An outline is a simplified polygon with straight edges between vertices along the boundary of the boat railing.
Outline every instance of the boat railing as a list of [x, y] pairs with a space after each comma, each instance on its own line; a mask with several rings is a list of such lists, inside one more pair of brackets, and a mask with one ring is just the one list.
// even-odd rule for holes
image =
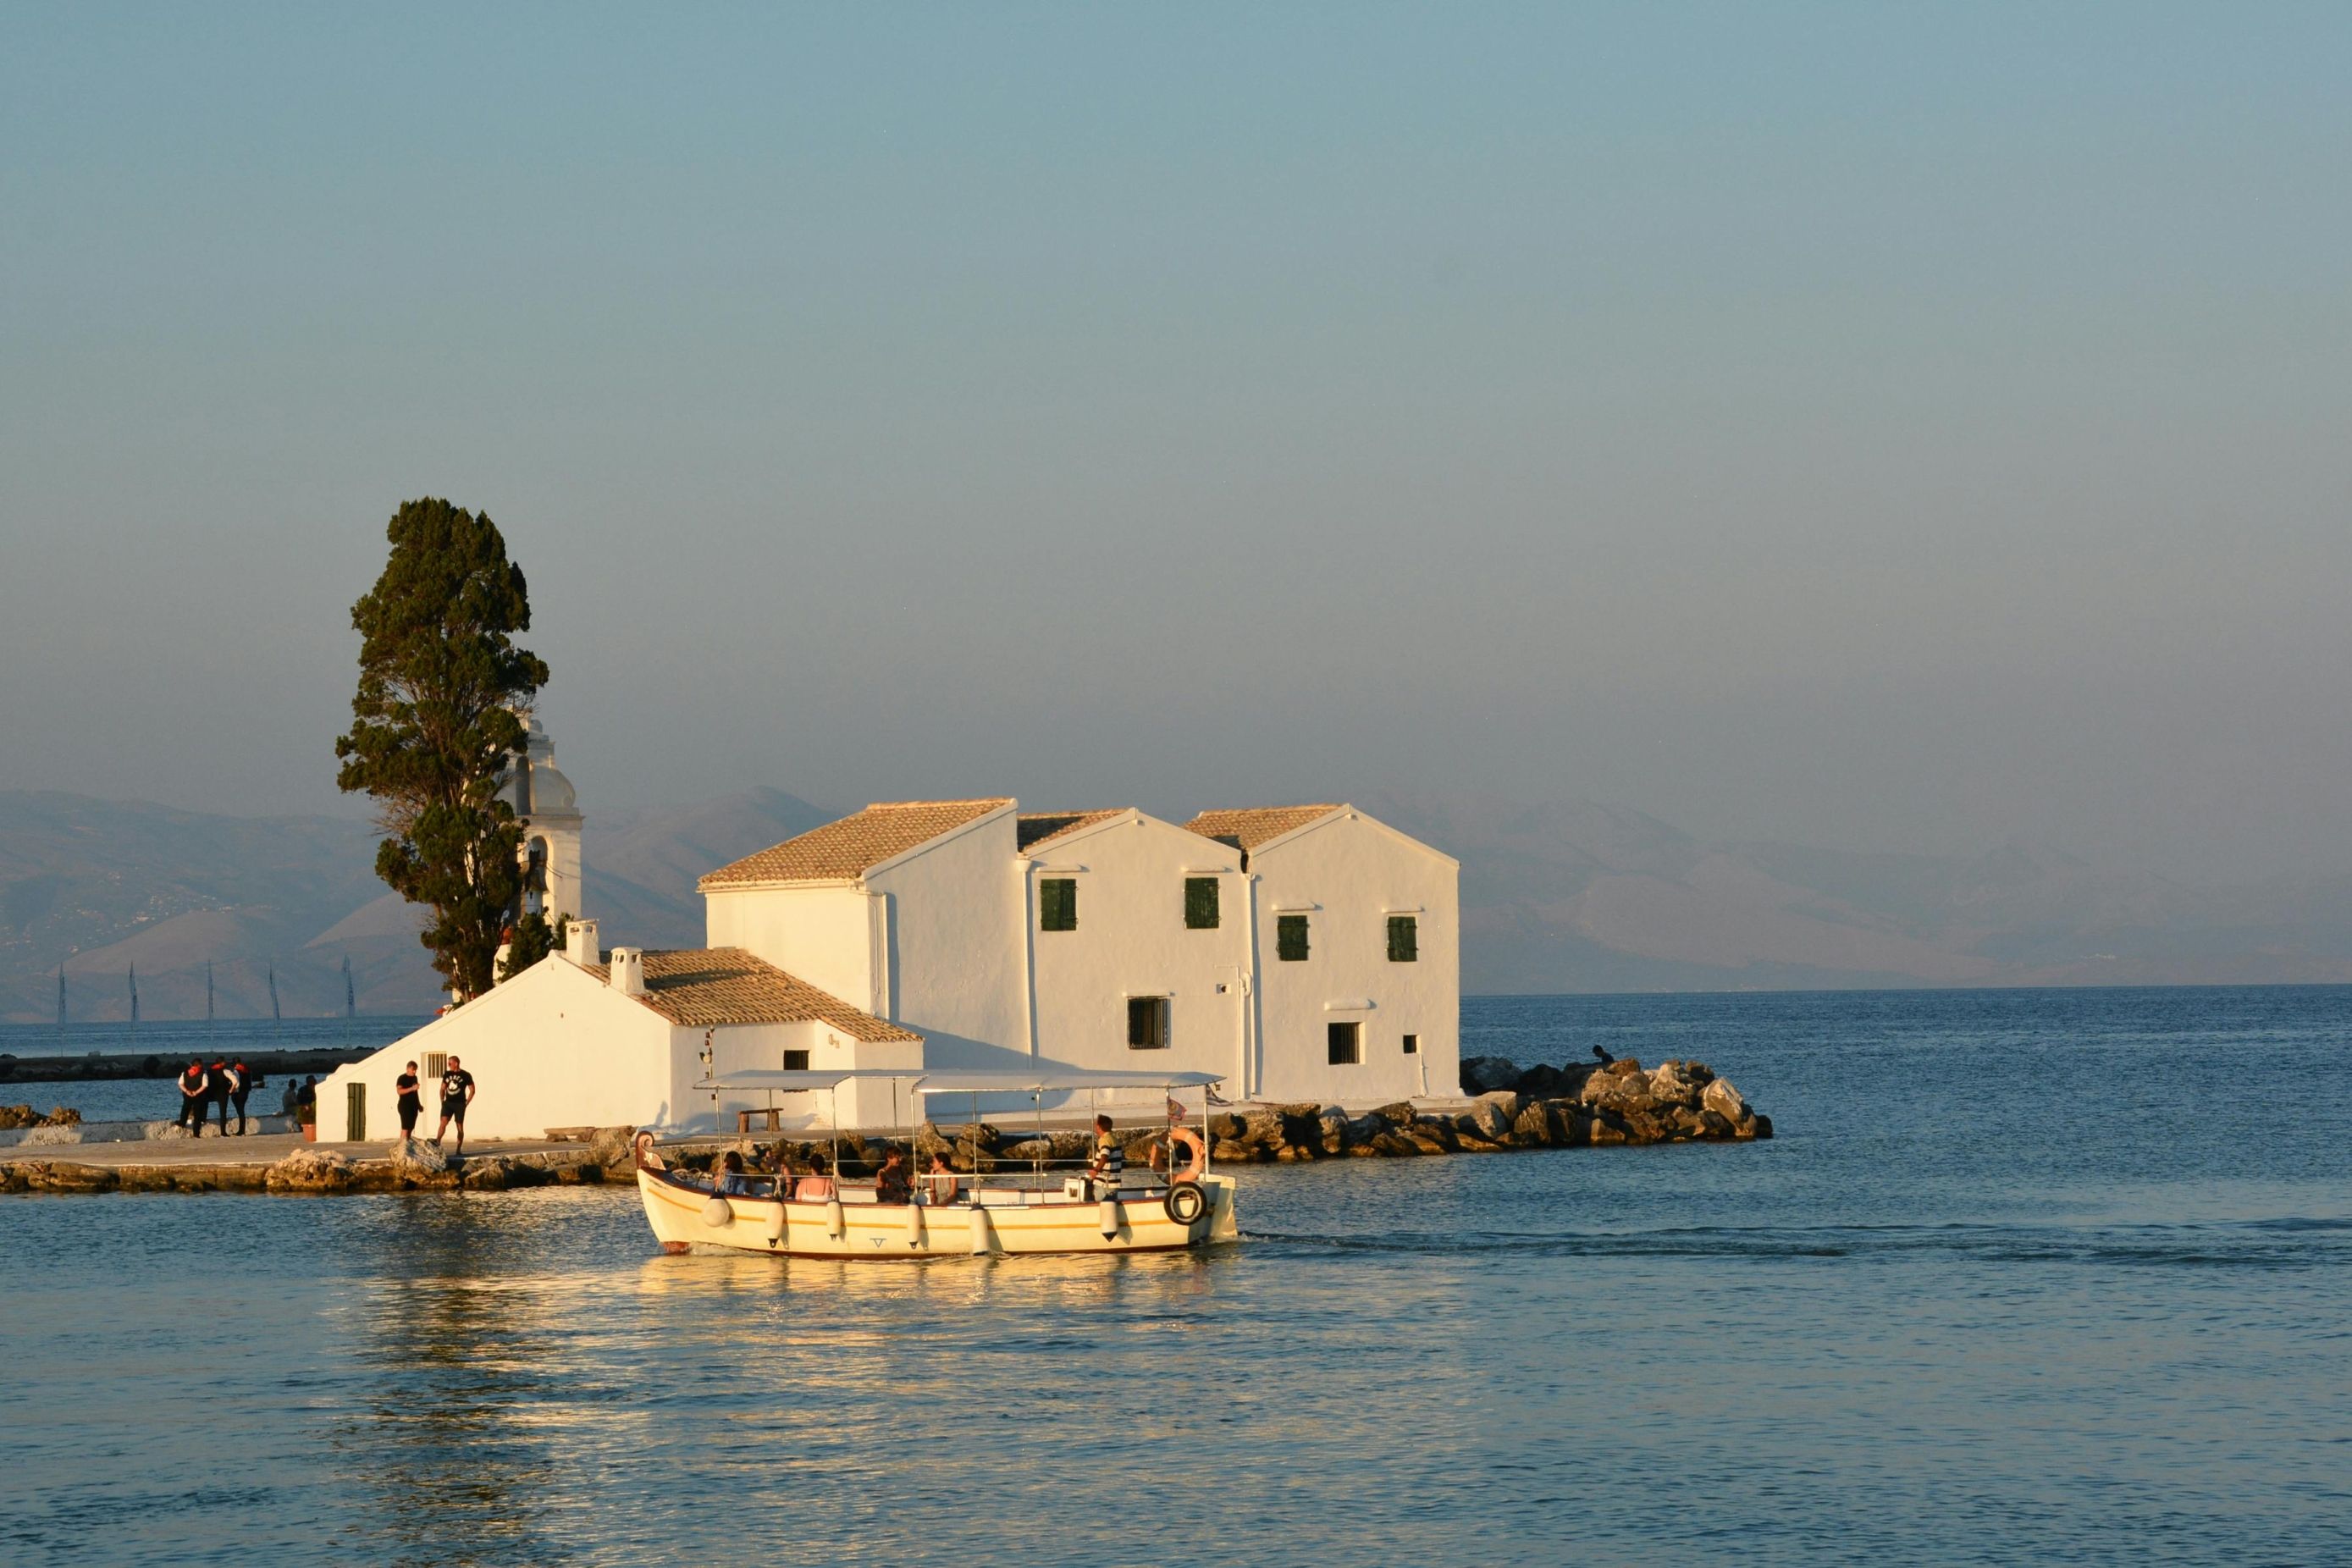
[[[908, 1178], [916, 1200], [927, 1206], [985, 1206], [986, 1193], [1066, 1194], [1072, 1179], [1083, 1180], [1089, 1163], [1085, 1159], [1040, 1159], [1014, 1161], [1000, 1157], [997, 1168], [990, 1171], [915, 1172]], [[821, 1202], [836, 1195], [848, 1203], [872, 1203], [876, 1187], [872, 1178], [839, 1177], [824, 1173], [745, 1172], [729, 1195], [775, 1201], [780, 1178], [790, 1181], [786, 1202]], [[1169, 1172], [1149, 1167], [1122, 1170], [1119, 1192], [1145, 1197], [1164, 1194], [1171, 1183]], [[722, 1190], [715, 1173], [671, 1167], [669, 1173], [679, 1184], [715, 1193]], [[1090, 1195], [1090, 1187], [1078, 1195]]]

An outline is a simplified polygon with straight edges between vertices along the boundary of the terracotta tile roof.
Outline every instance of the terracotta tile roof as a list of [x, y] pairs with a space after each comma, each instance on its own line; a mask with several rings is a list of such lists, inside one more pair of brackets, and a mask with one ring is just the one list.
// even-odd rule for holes
[[1335, 804], [1204, 811], [1182, 826], [1186, 830], [1208, 838], [1231, 844], [1245, 851], [1255, 851], [1258, 847], [1342, 808]]
[[[694, 1028], [727, 1025], [820, 1021], [859, 1041], [915, 1041], [922, 1037], [873, 1016], [738, 948], [646, 951], [643, 962], [647, 994], [639, 1000], [675, 1024]], [[592, 975], [609, 984], [609, 964], [583, 966]]]
[[1080, 812], [1021, 814], [1017, 825], [1018, 847], [1024, 851], [1078, 829], [1122, 814], [1127, 807]]
[[863, 810], [709, 872], [698, 880], [700, 889], [759, 883], [853, 880], [870, 868], [1013, 803], [1008, 797], [968, 800], [872, 803]]

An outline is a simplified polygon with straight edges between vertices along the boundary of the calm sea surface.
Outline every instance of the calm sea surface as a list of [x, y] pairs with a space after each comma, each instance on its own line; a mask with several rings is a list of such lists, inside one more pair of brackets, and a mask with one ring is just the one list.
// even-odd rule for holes
[[2352, 1549], [2352, 989], [2296, 988], [1471, 1000], [1465, 1050], [1561, 1061], [1589, 1051], [1706, 1059], [1776, 1118], [1773, 1143], [1255, 1167], [1243, 1177], [1244, 1245], [1202, 1258], [860, 1266], [658, 1255], [628, 1190], [304, 1200], [232, 1196], [0, 1199], [0, 1363], [10, 1399], [0, 1483], [0, 1557], [12, 1563], [957, 1563], [2345, 1562]]

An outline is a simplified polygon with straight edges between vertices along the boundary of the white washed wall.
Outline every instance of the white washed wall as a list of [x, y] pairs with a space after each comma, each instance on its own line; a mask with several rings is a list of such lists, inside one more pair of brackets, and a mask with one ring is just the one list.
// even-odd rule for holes
[[1022, 901], [1013, 810], [1008, 806], [866, 878], [867, 889], [885, 899], [887, 942], [882, 967], [887, 1006], [871, 1009], [925, 1037], [930, 1067], [988, 1068], [1013, 1066], [1026, 1059], [1025, 971], [1022, 942]]
[[[1226, 1093], [1238, 1094], [1243, 1057], [1247, 947], [1247, 897], [1236, 851], [1139, 813], [1129, 813], [1096, 827], [1038, 846], [1032, 851], [1026, 919], [1034, 959], [1038, 1053], [1050, 1059], [1097, 1068], [1216, 1072], [1228, 1075]], [[1127, 1044], [1129, 997], [1158, 994], [1171, 997], [1170, 1047], [1164, 1050], [1133, 1050]], [[1038, 925], [1034, 883], [1056, 876], [1076, 882], [1076, 930], [1047, 932]], [[1184, 921], [1184, 881], [1188, 875], [1214, 875], [1220, 887], [1220, 924], [1215, 929], [1190, 930]]]
[[[478, 1092], [467, 1118], [467, 1138], [539, 1139], [550, 1127], [661, 1124], [676, 1109], [668, 1022], [557, 954], [416, 1032], [330, 1076], [320, 1087], [320, 1138], [339, 1142], [348, 1138], [348, 1084], [365, 1082], [367, 1141], [386, 1143], [399, 1135], [395, 1081], [405, 1062], [436, 1051], [459, 1057], [477, 1080]], [[438, 1080], [425, 1079], [419, 1135], [430, 1136], [438, 1121]]]
[[709, 946], [741, 948], [861, 1009], [885, 1016], [877, 955], [879, 912], [868, 893], [850, 885], [722, 891], [706, 894], [706, 924]]
[[[1459, 1094], [1459, 965], [1458, 868], [1451, 859], [1360, 814], [1343, 815], [1252, 856], [1249, 868], [1256, 876], [1260, 1097], [1276, 1100], [1335, 1102], [1360, 1110], [1409, 1096]], [[1310, 904], [1310, 958], [1289, 963], [1277, 958], [1277, 912]], [[1363, 1061], [1350, 1068], [1328, 1065], [1327, 1024], [1355, 1019], [1363, 1025]], [[1418, 924], [1418, 961], [1394, 963], [1387, 958], [1387, 915], [1391, 912], [1414, 912]], [[1418, 1034], [1419, 1056], [1402, 1055], [1402, 1037]]]

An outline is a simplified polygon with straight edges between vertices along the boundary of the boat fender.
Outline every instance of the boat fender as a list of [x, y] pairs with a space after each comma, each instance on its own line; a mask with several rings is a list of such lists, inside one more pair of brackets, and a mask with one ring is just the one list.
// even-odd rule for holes
[[702, 1215], [705, 1225], [715, 1228], [726, 1226], [732, 1219], [732, 1207], [723, 1195], [713, 1194], [703, 1206]]
[[926, 1242], [924, 1214], [921, 1206], [910, 1201], [906, 1207], [908, 1243], [910, 1247], [920, 1248]]
[[989, 1255], [992, 1249], [992, 1225], [986, 1209], [975, 1204], [968, 1211], [970, 1252], [974, 1257]]
[[766, 1228], [768, 1238], [772, 1245], [782, 1243], [786, 1232], [787, 1214], [785, 1204], [780, 1199], [775, 1205]]
[[1106, 1196], [1098, 1204], [1098, 1228], [1106, 1240], [1117, 1237], [1122, 1222], [1121, 1206], [1117, 1196]]
[[827, 1237], [833, 1239], [840, 1239], [845, 1235], [845, 1218], [842, 1204], [837, 1194], [829, 1197], [825, 1209], [826, 1217]]
[[1183, 1180], [1171, 1184], [1163, 1200], [1163, 1207], [1168, 1220], [1180, 1225], [1189, 1226], [1198, 1221], [1209, 1207], [1205, 1190], [1196, 1181]]

